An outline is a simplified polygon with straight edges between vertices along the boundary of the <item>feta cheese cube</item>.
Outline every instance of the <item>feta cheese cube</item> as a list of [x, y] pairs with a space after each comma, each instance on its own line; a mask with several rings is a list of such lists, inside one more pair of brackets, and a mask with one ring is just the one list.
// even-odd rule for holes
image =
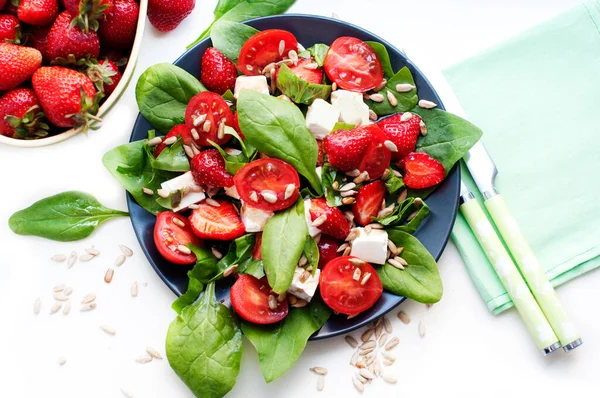
[[174, 192], [183, 190], [183, 196], [178, 206], [172, 210], [178, 212], [187, 208], [189, 205], [197, 203], [205, 199], [205, 194], [203, 189], [195, 183], [191, 172], [189, 171], [181, 175], [170, 180], [166, 181], [161, 184], [161, 188], [169, 191], [170, 192]]
[[370, 123], [369, 116], [369, 107], [364, 103], [363, 98], [361, 93], [353, 92], [345, 90], [337, 90], [331, 93], [331, 104], [340, 111], [339, 121], [342, 122], [357, 125], [365, 125]]
[[321, 231], [317, 228], [313, 226], [310, 214], [311, 200], [312, 199], [308, 198], [304, 200], [304, 206], [305, 216], [308, 228], [309, 235], [314, 238], [315, 237], [321, 233]]
[[224, 190], [226, 195], [232, 198], [237, 199], [239, 200], [240, 198], [239, 194], [234, 184], [230, 187], [225, 187]]
[[316, 291], [319, 282], [320, 274], [320, 269], [316, 270], [314, 275], [311, 274], [303, 283], [300, 278], [306, 269], [299, 267], [295, 270], [292, 282], [289, 289], [288, 288], [288, 293], [293, 295], [298, 298], [310, 302]]
[[247, 89], [256, 91], [260, 93], [266, 94], [270, 94], [266, 78], [263, 74], [258, 76], [241, 76], [237, 77], [234, 90], [234, 96], [237, 100], [241, 91]]
[[315, 138], [315, 139], [322, 140], [331, 132], [340, 117], [340, 111], [334, 106], [322, 99], [315, 99], [312, 105], [310, 105], [306, 114], [306, 126]]
[[251, 207], [242, 201], [242, 205], [240, 214], [242, 222], [245, 226], [246, 232], [259, 232], [263, 230], [265, 226], [268, 221], [274, 214], [274, 212]]
[[377, 229], [372, 229], [368, 234], [364, 229], [365, 228], [360, 228], [356, 228], [359, 234], [357, 238], [352, 241], [352, 249], [350, 255], [357, 257], [362, 260], [370, 263], [379, 264], [385, 264], [386, 260], [387, 250], [388, 235], [386, 231]]

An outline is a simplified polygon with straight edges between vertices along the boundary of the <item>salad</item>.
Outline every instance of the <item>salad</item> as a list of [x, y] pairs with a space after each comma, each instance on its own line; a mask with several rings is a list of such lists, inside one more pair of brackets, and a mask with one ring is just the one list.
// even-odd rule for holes
[[[413, 235], [430, 212], [425, 200], [455, 164], [481, 136], [481, 131], [469, 122], [437, 108], [435, 103], [419, 97], [411, 72], [406, 66], [394, 73], [385, 45], [343, 36], [328, 44], [318, 43], [305, 50], [292, 33], [284, 30], [257, 31], [250, 26], [227, 21], [228, 29], [213, 30], [212, 45], [203, 55], [199, 79], [174, 65], [158, 64], [145, 71], [136, 85], [136, 96], [141, 113], [164, 137], [151, 130], [147, 139], [119, 146], [103, 156], [105, 166], [143, 208], [156, 215], [153, 237], [158, 252], [176, 268], [189, 274], [189, 289], [172, 304], [178, 315], [169, 328], [166, 344], [167, 357], [174, 371], [198, 397], [222, 397], [232, 388], [239, 370], [244, 334], [257, 349], [264, 379], [270, 383], [291, 368], [303, 350], [309, 337], [323, 326], [331, 316], [352, 318], [375, 305], [384, 290], [428, 304], [441, 300], [442, 286], [435, 259]], [[231, 309], [215, 299], [215, 284], [230, 284]]]

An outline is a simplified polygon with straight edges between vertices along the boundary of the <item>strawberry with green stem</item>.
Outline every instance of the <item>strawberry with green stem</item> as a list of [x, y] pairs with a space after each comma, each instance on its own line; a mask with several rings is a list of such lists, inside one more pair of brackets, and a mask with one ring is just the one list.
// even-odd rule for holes
[[58, 0], [20, 0], [17, 13], [20, 20], [26, 23], [37, 26], [45, 26], [53, 23], [57, 16], [59, 11], [59, 7]]
[[95, 83], [97, 89], [102, 92], [107, 96], [111, 94], [119, 83], [122, 77], [122, 75], [117, 64], [109, 59], [105, 59], [99, 61], [93, 60], [87, 64], [88, 66], [86, 72], [87, 76]]
[[19, 138], [30, 138], [43, 137], [48, 134], [49, 127], [45, 120], [43, 113], [38, 100], [33, 91], [28, 88], [17, 88], [6, 93], [0, 97], [0, 135]]
[[72, 26], [77, 25], [82, 31], [87, 32], [91, 29], [92, 30], [97, 31], [99, 27], [99, 22], [104, 21], [111, 10], [113, 6], [114, 0], [63, 0], [63, 4], [73, 17]]
[[77, 26], [72, 26], [72, 15], [67, 11], [63, 11], [58, 17], [52, 26], [47, 38], [47, 51], [51, 61], [59, 64], [74, 63], [82, 59], [88, 59], [90, 58], [97, 59], [100, 51], [100, 42], [97, 33], [91, 30], [86, 33]]
[[101, 22], [98, 31], [101, 41], [104, 47], [119, 49], [127, 48], [131, 47], [135, 38], [139, 11], [139, 6], [134, 0], [114, 0], [113, 6], [107, 14], [105, 20]]

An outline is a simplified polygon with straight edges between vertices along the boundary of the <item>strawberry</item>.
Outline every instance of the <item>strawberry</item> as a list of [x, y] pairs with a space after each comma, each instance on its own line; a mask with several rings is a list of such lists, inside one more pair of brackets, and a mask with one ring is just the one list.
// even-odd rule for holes
[[189, 219], [192, 230], [200, 239], [221, 240], [230, 240], [238, 238], [245, 233], [245, 228], [233, 204], [225, 200], [217, 199], [218, 206], [212, 206], [203, 201], [197, 205], [198, 207], [191, 212]]
[[322, 235], [317, 245], [319, 252], [319, 260], [318, 267], [320, 268], [324, 267], [327, 263], [337, 257], [342, 255], [337, 251], [341, 243], [336, 239], [330, 236], [326, 235]]
[[350, 228], [347, 220], [341, 210], [336, 207], [329, 207], [324, 198], [318, 198], [316, 199], [311, 199], [311, 206], [309, 210], [312, 221], [325, 214], [327, 220], [317, 228], [325, 234], [330, 235], [337, 239], [345, 239], [350, 232]]
[[238, 115], [236, 111], [233, 115], [233, 121], [231, 127], [237, 132], [243, 142], [245, 139], [245, 137], [239, 126]]
[[222, 95], [228, 90], [233, 90], [235, 86], [235, 82], [237, 77], [237, 70], [235, 64], [214, 47], [209, 47], [205, 52], [201, 61], [201, 81], [209, 90]]
[[256, 234], [256, 238], [255, 243], [252, 254], [252, 259], [262, 260], [262, 232], [260, 232]]
[[209, 149], [201, 152], [191, 160], [190, 167], [196, 184], [201, 185], [206, 185], [218, 187], [230, 187], [234, 185], [233, 178], [226, 170], [225, 165], [225, 161], [217, 149]]
[[369, 134], [363, 129], [358, 128], [351, 130], [339, 130], [332, 133], [327, 136], [324, 141], [324, 150], [328, 157], [329, 163], [336, 168], [344, 172], [348, 172], [358, 168], [364, 153], [369, 145]]
[[58, 15], [59, 9], [58, 0], [21, 0], [18, 9], [18, 16], [20, 20], [29, 24], [41, 26], [52, 24]]
[[165, 32], [173, 30], [193, 11], [195, 4], [195, 0], [148, 0], [148, 16], [149, 20], [154, 27], [160, 31]]
[[422, 119], [417, 114], [412, 114], [412, 117], [407, 121], [401, 121], [402, 113], [399, 113], [388, 118], [382, 120], [377, 123], [385, 133], [388, 139], [394, 143], [398, 149], [398, 152], [393, 152], [391, 158], [395, 161], [402, 159], [415, 150], [417, 141], [420, 134], [420, 123]]
[[29, 37], [31, 40], [31, 46], [37, 49], [42, 55], [44, 62], [49, 62], [49, 55], [47, 51], [47, 37], [50, 30], [51, 26], [32, 26], [30, 29]]
[[104, 92], [106, 96], [111, 94], [119, 83], [122, 77], [122, 75], [117, 65], [112, 61], [106, 59], [95, 62], [91, 62], [86, 72], [88, 76], [95, 84], [98, 90]]
[[[309, 83], [321, 84], [323, 81], [323, 69], [321, 68], [312, 69], [306, 68], [306, 65], [316, 65], [314, 59], [312, 58], [307, 59], [303, 58], [299, 58], [297, 65], [288, 65], [292, 72], [299, 78]], [[275, 74], [275, 79], [276, 81], [279, 72], [279, 68], [277, 68]]]
[[362, 172], [367, 172], [369, 176], [368, 180], [373, 180], [379, 178], [390, 164], [391, 151], [385, 146], [386, 137], [385, 133], [375, 124], [360, 127], [368, 132], [370, 141], [361, 161], [358, 168]]
[[403, 159], [402, 162], [404, 170], [404, 182], [408, 188], [421, 189], [431, 187], [439, 183], [444, 179], [446, 174], [443, 166], [440, 162], [423, 152], [413, 152]]
[[40, 52], [34, 48], [26, 47], [4, 42], [0, 44], [0, 77], [0, 91], [13, 89], [30, 78], [35, 71], [41, 66], [42, 60], [42, 56]]
[[18, 12], [18, 1], [12, 2], [14, 1], [8, 0], [0, 0], [0, 5], [5, 3], [5, 6], [3, 10], [2, 9], [3, 13], [12, 15], [17, 16]]
[[47, 118], [55, 125], [59, 127], [69, 127], [88, 126], [90, 119], [94, 120], [98, 109], [98, 102], [103, 94], [97, 93], [93, 83], [86, 75], [74, 70], [58, 66], [40, 67], [32, 76], [32, 85]]
[[113, 6], [106, 15], [104, 21], [101, 21], [98, 31], [103, 46], [121, 49], [131, 47], [135, 38], [139, 11], [139, 4], [132, 0], [114, 0]]
[[10, 137], [26, 138], [35, 137], [42, 137], [47, 135], [49, 127], [44, 121], [43, 114], [37, 98], [32, 90], [28, 88], [18, 88], [4, 94], [0, 99], [0, 135], [4, 135]]
[[72, 63], [83, 58], [98, 58], [100, 48], [100, 44], [98, 36], [95, 31], [90, 30], [86, 33], [81, 30], [78, 26], [71, 26], [72, 16], [68, 11], [64, 11], [58, 17], [54, 23], [48, 35], [47, 42], [47, 50], [51, 61], [56, 62], [59, 58], [62, 63], [67, 62]]
[[323, 165], [324, 156], [323, 145], [323, 141], [321, 140], [316, 140], [318, 148], [318, 154], [316, 166], [319, 167]]
[[7, 0], [0, 0], [0, 11], [2, 11], [2, 10], [6, 4], [7, 2]]
[[[190, 131], [185, 124], [180, 124], [173, 127], [164, 138], [165, 139], [169, 138], [173, 136], [181, 136], [184, 144], [188, 145], [192, 145], [193, 139]], [[154, 157], [157, 158], [160, 154], [166, 147], [167, 145], [161, 142], [156, 148], [153, 153]]]
[[81, 28], [84, 32], [88, 32], [90, 29], [95, 31], [98, 30], [99, 22], [105, 20], [106, 15], [110, 12], [113, 6], [113, 0], [63, 0], [63, 4], [74, 18], [72, 22]]
[[361, 187], [358, 191], [357, 195], [355, 196], [356, 202], [352, 204], [351, 208], [357, 224], [364, 226], [372, 222], [372, 217], [376, 216], [381, 209], [381, 205], [386, 193], [386, 189], [385, 185], [381, 180], [377, 180]]
[[0, 42], [6, 41], [18, 44], [20, 40], [20, 26], [19, 19], [12, 15], [6, 14], [0, 14]]

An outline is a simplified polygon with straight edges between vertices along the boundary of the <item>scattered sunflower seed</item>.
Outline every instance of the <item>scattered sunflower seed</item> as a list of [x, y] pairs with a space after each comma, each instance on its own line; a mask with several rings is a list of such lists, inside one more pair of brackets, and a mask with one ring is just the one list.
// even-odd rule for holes
[[135, 281], [134, 282], [131, 286], [130, 291], [130, 295], [133, 297], [137, 297], [138, 295], [138, 283], [139, 282]]
[[350, 258], [348, 261], [352, 264], [356, 266], [362, 266], [366, 264], [366, 262], [358, 258]]
[[345, 173], [345, 174], [350, 177], [357, 177], [361, 174], [360, 170], [356, 169], [353, 170]]
[[422, 319], [419, 323], [418, 328], [418, 332], [420, 337], [424, 337], [426, 333], [425, 323]]
[[415, 89], [415, 86], [411, 84], [404, 83], [402, 84], [397, 84], [395, 88], [396, 88], [396, 91], [400, 93], [410, 92], [411, 90]]
[[214, 207], [220, 207], [220, 203], [217, 201], [211, 198], [208, 198], [205, 200], [206, 204], [207, 204]]
[[132, 398], [134, 397], [133, 393], [132, 393], [129, 391], [123, 388], [120, 389], [123, 395], [127, 398]]
[[393, 258], [391, 258], [387, 260], [388, 263], [394, 267], [399, 269], [404, 270], [404, 266], [399, 262]]
[[167, 145], [171, 145], [175, 143], [177, 141], [177, 137], [176, 136], [172, 136], [167, 138], [163, 141], [163, 144]]
[[51, 259], [52, 261], [57, 262], [64, 262], [66, 260], [66, 256], [63, 254], [57, 254], [51, 257]]
[[391, 91], [387, 90], [387, 98], [391, 106], [394, 107], [398, 105], [398, 101], [394, 94]]
[[360, 268], [356, 268], [353, 275], [353, 279], [356, 281], [360, 280], [361, 276], [362, 273]]
[[426, 109], [431, 109], [437, 107], [437, 104], [431, 101], [421, 99], [423, 100], [419, 100], [418, 105], [420, 107]]
[[34, 303], [34, 314], [37, 315], [40, 313], [41, 309], [41, 298], [37, 297]]
[[106, 283], [110, 283], [112, 281], [114, 274], [114, 269], [110, 268], [106, 271], [104, 278], [104, 280]]
[[88, 304], [92, 302], [96, 299], [96, 297], [95, 293], [89, 293], [82, 299], [81, 304]]
[[349, 335], [347, 335], [346, 337], [345, 335], [345, 340], [352, 348], [356, 348], [358, 345], [358, 343], [355, 338]]
[[123, 265], [126, 259], [126, 255], [124, 254], [120, 255], [119, 255], [115, 261], [114, 265], [116, 266], [120, 266]]
[[371, 380], [375, 378], [375, 376], [373, 373], [373, 372], [366, 368], [363, 368], [359, 370], [359, 374], [363, 377], [369, 380]]
[[361, 286], [363, 286], [367, 283], [371, 276], [371, 274], [372, 273], [366, 272], [363, 277], [361, 281], [360, 282]]
[[376, 347], [376, 343], [374, 340], [370, 340], [360, 345], [359, 348], [364, 350], [374, 348]]
[[384, 346], [387, 341], [388, 337], [389, 336], [385, 333], [383, 333], [378, 340], [379, 344], [380, 347]]
[[344, 244], [340, 245], [336, 251], [336, 252], [340, 253], [338, 252], [343, 252], [349, 245], [346, 243], [342, 243]]
[[412, 119], [413, 115], [411, 112], [404, 112], [401, 116], [400, 120], [402, 121], [400, 122], [406, 122]]
[[162, 188], [157, 190], [158, 195], [163, 198], [168, 198], [170, 195], [170, 191]]
[[61, 367], [62, 366], [66, 363], [66, 358], [64, 356], [60, 356], [58, 359], [58, 363]]
[[352, 377], [354, 378], [352, 379], [354, 387], [360, 392], [364, 392], [364, 387], [363, 383], [361, 383], [356, 377]]
[[399, 340], [398, 337], [394, 337], [384, 346], [385, 350], [389, 351], [390, 350], [397, 346], [399, 344]]
[[392, 325], [389, 319], [385, 316], [381, 319], [383, 319], [383, 323], [385, 331], [389, 334], [393, 333], [392, 332]]
[[95, 257], [94, 255], [87, 253], [82, 255], [79, 258], [80, 261], [85, 262], [89, 261]]
[[300, 308], [307, 307], [305, 306], [309, 303], [307, 301], [302, 299], [298, 299], [295, 304], [291, 305], [296, 308]]
[[223, 258], [223, 254], [215, 248], [213, 247], [211, 247], [211, 251], [216, 258], [219, 259]]
[[151, 189], [144, 187], [143, 186], [142, 191], [143, 193], [147, 195], [151, 195], [150, 196], [154, 195], [154, 191]]
[[264, 190], [260, 192], [260, 194], [264, 199], [267, 202], [272, 204], [277, 202], [277, 194], [273, 191], [268, 190]]
[[51, 307], [50, 312], [51, 315], [54, 314], [60, 310], [62, 306], [62, 303], [60, 302], [55, 302], [53, 306]]
[[69, 299], [67, 295], [66, 295], [62, 292], [55, 292], [54, 295], [53, 294], [55, 300], [60, 301], [66, 301]]
[[344, 185], [339, 189], [340, 191], [341, 192], [353, 190], [356, 186], [356, 184], [352, 182], [351, 182]]
[[161, 142], [162, 144], [162, 137], [155, 137], [147, 141], [147, 146], [152, 147], [160, 144]]
[[183, 245], [178, 245], [176, 250], [183, 254], [191, 254], [191, 251], [187, 246]]
[[383, 79], [381, 83], [373, 89], [378, 92], [382, 90], [386, 85], [387, 84], [387, 80], [385, 79]]
[[350, 363], [352, 366], [356, 366], [359, 358], [359, 351], [355, 351], [352, 357], [351, 358]]
[[174, 224], [179, 226], [185, 229], [186, 225], [182, 220], [177, 217], [173, 217], [172, 220]]
[[116, 330], [114, 328], [107, 325], [103, 325], [99, 327], [102, 330], [106, 333], [111, 335], [115, 335], [116, 334]]
[[376, 93], [370, 95], [370, 99], [375, 102], [377, 102], [379, 103], [384, 101], [384, 97], [382, 94]]
[[73, 291], [72, 287], [68, 286], [63, 290], [63, 294], [67, 296], [70, 296], [71, 295]]
[[54, 285], [53, 291], [56, 292], [61, 292], [65, 289], [66, 285], [64, 284], [59, 284], [55, 286]]
[[317, 389], [318, 391], [322, 391], [324, 389], [324, 385], [325, 379], [323, 375], [319, 375], [317, 383]]
[[385, 352], [382, 352], [382, 356], [389, 361], [394, 362], [395, 362], [396, 358], [397, 357], [393, 354], [388, 352], [383, 351]]
[[380, 318], [375, 328], [375, 335], [376, 339], [379, 339], [382, 334], [383, 330], [383, 323]]
[[369, 119], [372, 121], [374, 121], [378, 119], [378, 116], [377, 115], [373, 110], [369, 109]]
[[397, 200], [397, 203], [402, 203], [405, 199], [406, 201], [407, 195], [408, 193], [406, 189], [403, 189], [400, 193]]
[[424, 122], [421, 120], [419, 125], [420, 129], [420, 132], [422, 136], [426, 136], [428, 132], [427, 128]]
[[231, 274], [237, 270], [238, 266], [238, 264], [234, 264], [225, 269], [223, 273], [223, 277], [227, 277], [231, 275]]
[[361, 173], [356, 177], [354, 178], [353, 182], [357, 184], [359, 184], [369, 179], [369, 173], [366, 171], [365, 171]]
[[74, 265], [77, 260], [78, 256], [78, 252], [74, 251], [69, 255], [69, 257], [67, 261], [68, 268], [70, 268]]
[[268, 298], [268, 305], [271, 310], [275, 310], [277, 308], [278, 304], [278, 302], [274, 295], [269, 295]]
[[319, 375], [327, 375], [328, 371], [327, 369], [323, 367], [315, 366], [316, 367], [311, 367], [310, 370], [311, 371]]
[[[193, 158], [195, 155], [193, 148], [191, 146], [187, 145], [184, 144], [183, 147], [184, 151], [186, 154], [188, 158]], [[193, 129], [192, 130], [192, 135], [194, 135], [194, 133], [193, 132], [197, 130]], [[196, 134], [197, 135], [198, 135], [197, 131]]]
[[353, 197], [345, 197], [342, 199], [342, 203], [345, 205], [349, 205], [352, 204], [356, 202], [356, 199]]
[[293, 184], [288, 184], [286, 187], [285, 193], [284, 196], [284, 200], [288, 200], [294, 193], [296, 189], [296, 186]]
[[87, 253], [92, 254], [90, 255], [96, 256], [100, 255], [100, 251], [92, 247], [91, 248], [87, 248], [85, 249]]
[[145, 356], [137, 357], [136, 362], [144, 364], [147, 363], [151, 362], [154, 359], [151, 356], [147, 355]]
[[361, 339], [364, 343], [365, 342], [369, 341], [372, 336], [374, 332], [374, 329], [370, 328], [369, 328], [361, 335]]
[[65, 305], [62, 311], [63, 315], [68, 315], [70, 311], [72, 303], [72, 301], [71, 300], [68, 300]]
[[97, 304], [94, 302], [90, 302], [92, 303], [85, 304], [81, 307], [80, 311], [83, 312], [87, 312], [93, 310], [97, 307]]
[[327, 221], [327, 216], [324, 214], [314, 219], [316, 220], [312, 221], [312, 225], [317, 228], [323, 224]]
[[147, 353], [153, 358], [162, 360], [163, 359], [160, 353], [155, 349], [151, 347], [147, 347], [146, 350]]
[[336, 91], [337, 89], [337, 83], [333, 82], [331, 87], [332, 91]]

